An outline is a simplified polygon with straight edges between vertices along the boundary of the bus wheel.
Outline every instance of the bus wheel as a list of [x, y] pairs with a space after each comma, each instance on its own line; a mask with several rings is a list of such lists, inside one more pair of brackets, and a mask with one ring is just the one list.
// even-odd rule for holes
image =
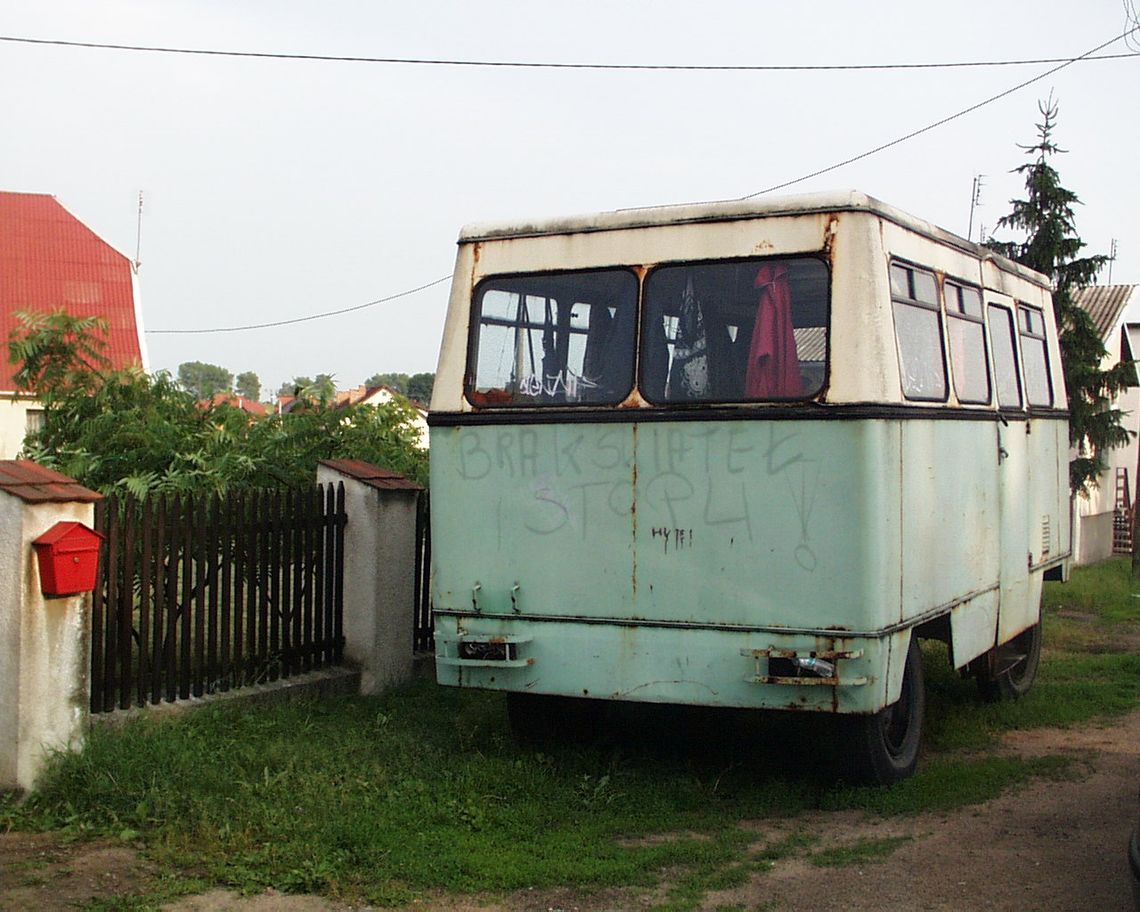
[[1042, 625], [1040, 621], [1006, 643], [991, 650], [976, 660], [975, 670], [979, 691], [982, 697], [989, 701], [1013, 700], [1024, 696], [1033, 686], [1039, 665], [1042, 643]]
[[925, 695], [921, 653], [917, 637], [912, 634], [906, 660], [900, 697], [897, 702], [871, 715], [848, 717], [850, 728], [847, 746], [854, 776], [858, 781], [869, 784], [887, 785], [909, 778], [916, 769], [921, 739], [925, 707]]

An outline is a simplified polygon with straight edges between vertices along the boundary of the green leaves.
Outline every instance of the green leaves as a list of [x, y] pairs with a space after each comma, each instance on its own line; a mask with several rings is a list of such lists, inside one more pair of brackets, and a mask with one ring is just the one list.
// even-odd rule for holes
[[[356, 458], [397, 471], [423, 484], [427, 479], [427, 454], [416, 446], [415, 410], [400, 400], [381, 406], [333, 407], [331, 393], [288, 413], [257, 419], [227, 404], [200, 403], [196, 394], [164, 372], [148, 375], [139, 370], [107, 371], [101, 321], [61, 313], [21, 315], [23, 326], [9, 342], [10, 354], [22, 364], [18, 377], [39, 394], [44, 404], [44, 427], [25, 442], [24, 454], [99, 491], [125, 490], [138, 498], [164, 492], [222, 492], [232, 489], [311, 485], [319, 459]], [[331, 389], [331, 377], [322, 374], [317, 382]]]
[[38, 392], [44, 401], [73, 388], [87, 389], [96, 383], [100, 374], [110, 363], [105, 354], [107, 323], [99, 317], [76, 317], [61, 309], [52, 313], [36, 312], [19, 312], [15, 314], [21, 326], [11, 332], [8, 344], [10, 363], [21, 365], [14, 377], [19, 390]]

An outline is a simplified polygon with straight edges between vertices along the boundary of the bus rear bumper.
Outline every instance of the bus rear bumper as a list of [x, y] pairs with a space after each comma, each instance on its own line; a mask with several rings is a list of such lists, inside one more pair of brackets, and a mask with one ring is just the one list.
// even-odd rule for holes
[[[877, 636], [844, 636], [843, 632], [763, 632], [701, 627], [535, 621], [491, 615], [449, 615], [436, 618], [436, 679], [444, 685], [610, 700], [847, 713], [872, 713], [897, 699], [910, 630], [893, 631]], [[897, 672], [899, 684], [892, 688], [891, 671]]]

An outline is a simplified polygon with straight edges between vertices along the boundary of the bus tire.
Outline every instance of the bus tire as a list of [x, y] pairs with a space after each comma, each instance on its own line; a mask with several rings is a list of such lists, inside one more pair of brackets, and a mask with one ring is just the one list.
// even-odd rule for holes
[[850, 729], [846, 745], [855, 781], [875, 785], [889, 785], [910, 777], [917, 767], [925, 710], [925, 693], [921, 652], [917, 637], [912, 634], [908, 650], [899, 701], [873, 714], [849, 717]]
[[1004, 644], [989, 651], [976, 660], [975, 670], [979, 692], [983, 699], [992, 702], [1015, 700], [1029, 692], [1035, 681], [1039, 665], [1042, 645], [1042, 625], [1041, 620]]

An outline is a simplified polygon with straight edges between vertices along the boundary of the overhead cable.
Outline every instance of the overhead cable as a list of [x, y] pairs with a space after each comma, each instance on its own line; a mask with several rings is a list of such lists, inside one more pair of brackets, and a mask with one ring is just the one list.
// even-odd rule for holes
[[[864, 159], [926, 133], [999, 100], [1060, 71], [1073, 64], [1086, 59], [1118, 41], [1126, 40], [1139, 30], [1134, 27], [1077, 57], [1072, 58], [1034, 77], [950, 115], [858, 154], [826, 167], [821, 168], [793, 179], [781, 182], [738, 198], [745, 200], [788, 187], [839, 169], [845, 166]], [[1139, 56], [1132, 54], [1124, 56]]]
[[294, 318], [248, 325], [195, 329], [172, 329], [144, 330], [148, 334], [196, 334], [238, 332], [296, 324], [358, 311], [405, 297], [438, 285], [445, 281], [450, 280], [452, 276], [448, 274], [425, 284], [391, 295], [361, 304], [335, 310]]
[[[735, 64], [715, 65], [693, 64], [641, 64], [494, 60], [336, 55], [228, 50], [63, 40], [0, 35], [0, 41], [30, 45], [199, 56], [272, 60], [478, 68], [505, 68], [622, 71], [787, 72], [846, 71], [880, 71], [994, 67], [1071, 63], [1071, 58], [1044, 58], [974, 61], [850, 64]], [[1097, 56], [1083, 55], [1078, 59], [1083, 61], [1119, 59], [1134, 56], [1128, 53]]]

